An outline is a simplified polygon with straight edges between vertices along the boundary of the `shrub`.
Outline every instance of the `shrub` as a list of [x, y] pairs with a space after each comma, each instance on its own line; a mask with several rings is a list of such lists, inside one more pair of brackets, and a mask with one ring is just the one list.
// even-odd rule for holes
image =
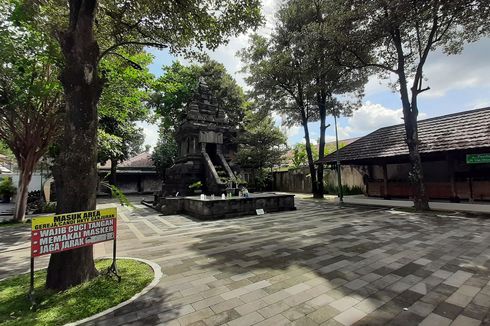
[[[342, 185], [342, 191], [343, 195], [355, 195], [362, 194], [364, 193], [362, 188], [358, 186], [349, 187], [348, 185]], [[325, 193], [328, 194], [333, 195], [337, 195], [338, 193], [338, 188], [336, 185], [330, 184], [325, 184]]]
[[199, 181], [192, 183], [188, 188], [192, 190], [197, 190], [201, 189], [203, 185], [201, 181]]
[[3, 196], [10, 197], [14, 195], [16, 190], [15, 186], [14, 186], [11, 178], [9, 177], [3, 177], [2, 181], [0, 183], [0, 196]]

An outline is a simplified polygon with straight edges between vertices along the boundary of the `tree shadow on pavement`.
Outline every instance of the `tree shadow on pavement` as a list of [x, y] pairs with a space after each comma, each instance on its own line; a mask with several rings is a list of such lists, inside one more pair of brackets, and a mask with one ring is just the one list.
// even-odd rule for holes
[[[442, 269], [452, 273], [463, 269], [460, 265], [470, 259], [468, 252], [475, 257], [482, 252], [472, 252], [475, 234], [484, 232], [479, 220], [441, 219], [434, 216], [423, 216], [408, 213], [394, 214], [387, 209], [360, 207], [346, 207], [342, 209], [332, 205], [324, 204], [312, 209], [311, 205], [302, 211], [267, 215], [263, 220], [258, 217], [225, 224], [223, 230], [202, 233], [196, 236], [199, 240], [190, 249], [208, 258], [198, 268], [221, 271], [220, 278], [233, 277], [240, 280], [242, 275], [246, 280], [238, 281], [236, 286], [244, 286], [267, 279], [273, 284], [263, 289], [271, 294], [318, 277], [323, 279], [323, 284], [332, 288], [326, 294], [337, 300], [347, 295], [361, 301], [367, 297], [378, 309], [363, 319], [359, 324], [383, 324], [390, 321], [396, 324], [401, 320], [408, 320], [416, 324], [421, 321], [422, 317], [404, 309], [421, 299], [424, 295], [409, 289], [430, 276], [437, 270]], [[426, 285], [427, 291], [433, 290], [439, 295], [437, 304], [441, 303], [458, 288], [440, 284], [444, 280], [433, 278]], [[488, 272], [490, 261], [486, 260], [484, 270], [476, 275], [486, 282], [490, 280]], [[490, 223], [485, 230], [490, 231]], [[423, 257], [426, 261], [417, 261]], [[459, 236], [454, 230], [459, 230]], [[183, 264], [190, 263], [183, 260]]]

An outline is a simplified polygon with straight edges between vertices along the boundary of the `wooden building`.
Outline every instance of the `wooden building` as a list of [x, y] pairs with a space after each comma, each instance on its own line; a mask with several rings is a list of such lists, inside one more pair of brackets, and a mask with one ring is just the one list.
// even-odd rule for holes
[[[147, 152], [143, 152], [119, 164], [117, 168], [116, 186], [125, 194], [147, 193], [152, 193], [160, 190], [162, 181], [160, 177], [157, 173], [153, 162], [151, 158], [151, 154]], [[98, 167], [100, 179], [104, 179], [111, 170], [110, 161], [105, 164]], [[109, 190], [99, 184], [99, 193], [107, 193]]]
[[[482, 108], [423, 120], [419, 121], [419, 145], [428, 195], [431, 199], [449, 199], [454, 201], [465, 200], [490, 200], [490, 108]], [[391, 198], [410, 198], [413, 192], [409, 182], [409, 175], [410, 167], [406, 142], [404, 124], [379, 129], [363, 137], [339, 150], [340, 164], [353, 166], [362, 173], [368, 196]], [[328, 165], [336, 165], [336, 153], [332, 153], [324, 158], [320, 163]]]

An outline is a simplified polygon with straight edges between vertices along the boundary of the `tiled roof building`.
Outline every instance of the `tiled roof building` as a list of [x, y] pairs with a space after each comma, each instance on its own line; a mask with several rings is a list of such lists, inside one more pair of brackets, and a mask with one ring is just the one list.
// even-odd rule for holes
[[[419, 139], [419, 147], [426, 186], [429, 197], [434, 199], [471, 200], [490, 200], [490, 107], [473, 110], [418, 121]], [[342, 165], [354, 166], [362, 173], [367, 194], [371, 196], [407, 198], [412, 196], [413, 191], [408, 179], [410, 168], [404, 124], [381, 128], [355, 141], [339, 150], [339, 159]], [[326, 164], [336, 164], [336, 152], [330, 154], [317, 163]]]
[[[468, 111], [418, 121], [419, 137], [420, 143], [419, 147], [420, 153], [425, 154], [440, 152], [488, 148], [490, 151], [490, 107]], [[408, 157], [408, 149], [405, 139], [405, 132], [404, 125], [400, 124], [379, 129], [361, 138], [339, 150], [341, 163], [365, 162], [382, 158], [393, 159]], [[337, 154], [333, 153], [324, 158], [323, 163], [335, 163]]]

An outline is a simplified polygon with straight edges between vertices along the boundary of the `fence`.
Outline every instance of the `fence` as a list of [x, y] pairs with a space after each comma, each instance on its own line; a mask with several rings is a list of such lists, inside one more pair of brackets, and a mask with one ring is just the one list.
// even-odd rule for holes
[[[308, 168], [301, 168], [297, 169], [291, 169], [287, 171], [277, 171], [272, 173], [272, 179], [273, 191], [293, 192], [300, 193], [311, 193], [311, 176]], [[342, 166], [341, 170], [342, 184], [349, 187], [358, 187], [365, 188], [363, 181], [363, 173], [357, 168], [353, 166]], [[324, 183], [328, 184], [337, 185], [337, 176], [336, 171], [326, 169], [324, 175]]]

